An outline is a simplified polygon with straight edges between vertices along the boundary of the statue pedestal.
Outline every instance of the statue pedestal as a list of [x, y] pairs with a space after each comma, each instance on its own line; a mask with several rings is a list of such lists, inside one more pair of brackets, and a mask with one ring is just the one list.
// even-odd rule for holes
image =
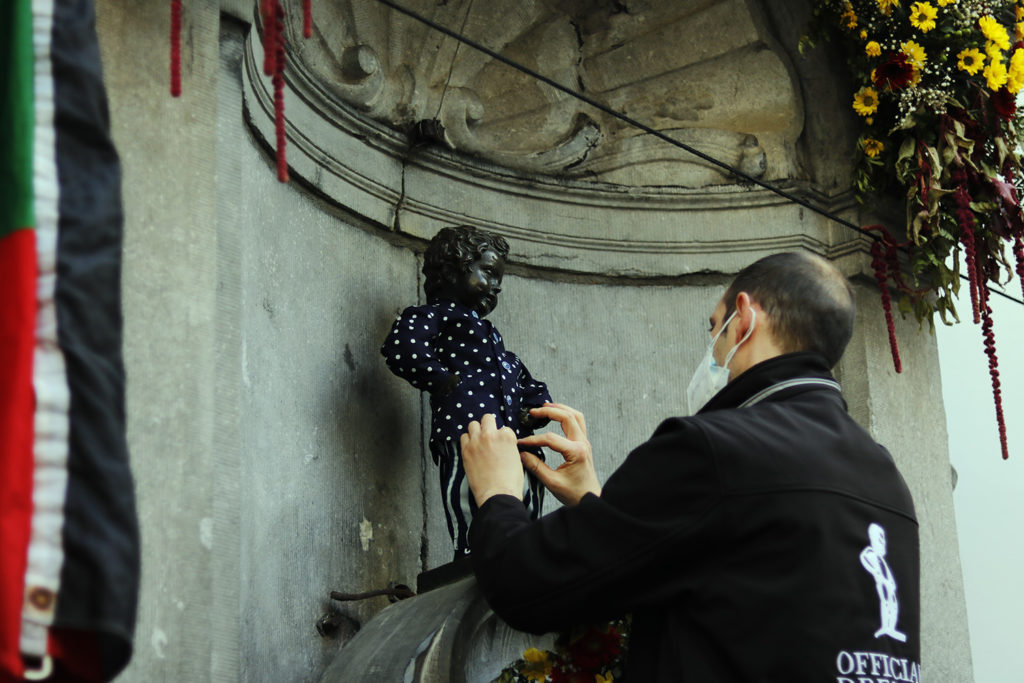
[[338, 654], [320, 679], [321, 683], [401, 681], [408, 683], [481, 683], [493, 681], [507, 665], [519, 658], [527, 648], [553, 649], [554, 634], [537, 636], [512, 629], [491, 611], [477, 587], [468, 559], [463, 559], [421, 574], [416, 582], [420, 594], [387, 607], [366, 624]]

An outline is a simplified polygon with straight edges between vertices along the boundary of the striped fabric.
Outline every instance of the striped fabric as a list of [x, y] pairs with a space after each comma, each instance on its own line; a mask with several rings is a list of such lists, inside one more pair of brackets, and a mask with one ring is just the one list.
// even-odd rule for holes
[[124, 375], [121, 355], [120, 262], [122, 224], [119, 162], [111, 141], [91, 0], [7, 0], [0, 10], [0, 184], [0, 282], [7, 300], [0, 311], [0, 517], [3, 553], [0, 557], [0, 681], [53, 672], [57, 679], [108, 680], [124, 667], [130, 657], [138, 588], [138, 531], [124, 429]]

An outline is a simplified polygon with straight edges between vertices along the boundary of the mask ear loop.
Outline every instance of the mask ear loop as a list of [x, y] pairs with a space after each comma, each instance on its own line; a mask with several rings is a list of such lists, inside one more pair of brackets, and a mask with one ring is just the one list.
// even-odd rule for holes
[[[751, 324], [745, 336], [731, 349], [727, 355], [723, 365], [724, 368], [728, 368], [729, 364], [740, 345], [749, 339], [754, 329], [756, 321], [756, 311], [751, 307], [752, 319]], [[730, 320], [738, 313], [734, 311], [733, 316], [730, 316]], [[720, 333], [726, 329], [723, 325], [723, 329]]]
[[709, 345], [713, 347], [717, 340], [726, 330], [728, 326], [737, 313], [735, 310], [726, 320], [723, 324], [719, 332], [712, 336], [710, 340]]

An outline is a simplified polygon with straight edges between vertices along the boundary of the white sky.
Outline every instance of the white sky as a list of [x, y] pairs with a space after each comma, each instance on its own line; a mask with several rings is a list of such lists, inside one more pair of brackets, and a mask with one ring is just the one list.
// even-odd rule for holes
[[[1024, 412], [1024, 307], [993, 294], [991, 301], [1010, 456], [1006, 462], [1001, 457], [990, 379], [980, 326], [972, 324], [968, 288], [964, 281], [957, 309], [963, 322], [950, 328], [937, 323], [939, 354], [951, 461], [959, 476], [954, 495], [959, 541], [965, 584], [975, 683], [1002, 683], [1019, 674], [1021, 641], [1024, 631], [1024, 531], [1020, 526], [1024, 521], [1024, 421], [1018, 419]], [[1005, 290], [1020, 300], [1023, 294], [1016, 279]]]

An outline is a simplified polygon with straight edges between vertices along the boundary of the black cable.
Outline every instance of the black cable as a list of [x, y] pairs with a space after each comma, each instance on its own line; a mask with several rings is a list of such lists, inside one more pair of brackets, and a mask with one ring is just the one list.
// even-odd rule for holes
[[[752, 176], [640, 122], [582, 93], [559, 83], [490, 49], [483, 45], [391, 0], [376, 1], [499, 61], [601, 111], [670, 144], [682, 149], [742, 180], [761, 187], [849, 229], [853, 230], [877, 242], [882, 242], [882, 237], [867, 230], [780, 188]], [[985, 285], [989, 291], [1022, 305], [1024, 301]], [[960, 274], [961, 280], [970, 281], [966, 275]]]

